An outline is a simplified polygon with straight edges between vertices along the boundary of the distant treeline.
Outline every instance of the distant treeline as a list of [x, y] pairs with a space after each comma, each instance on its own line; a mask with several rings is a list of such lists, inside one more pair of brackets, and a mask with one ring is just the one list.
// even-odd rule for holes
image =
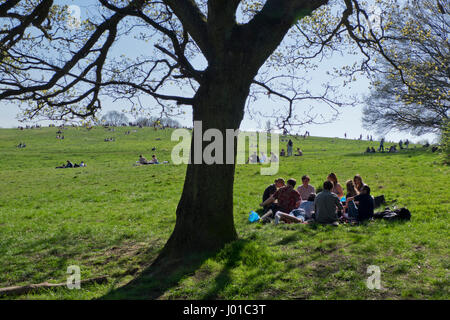
[[116, 126], [114, 127], [123, 126], [128, 126], [151, 127], [180, 128], [181, 124], [177, 121], [167, 117], [158, 118], [156, 117], [141, 117], [134, 121], [129, 121], [128, 117], [124, 114], [117, 111], [108, 111], [101, 119], [100, 125], [109, 126]]

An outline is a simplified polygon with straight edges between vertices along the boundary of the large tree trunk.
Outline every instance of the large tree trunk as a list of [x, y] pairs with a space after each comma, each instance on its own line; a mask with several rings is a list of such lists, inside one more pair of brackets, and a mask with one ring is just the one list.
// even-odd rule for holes
[[[188, 166], [182, 196], [177, 208], [175, 229], [156, 262], [163, 260], [175, 261], [189, 259], [193, 254], [217, 251], [227, 243], [237, 239], [233, 215], [233, 189], [235, 169], [235, 164], [226, 164], [226, 129], [238, 130], [243, 117], [245, 102], [249, 92], [251, 80], [243, 81], [238, 74], [223, 69], [219, 72], [215, 72], [201, 86], [196, 95], [193, 111], [193, 120], [202, 122], [203, 132], [211, 128], [222, 131], [224, 145], [223, 156], [224, 164], [194, 164], [194, 152], [201, 152], [194, 149], [194, 134], [192, 135], [191, 150], [191, 162]], [[237, 139], [234, 138], [233, 159], [236, 161]], [[202, 149], [206, 146], [212, 142], [203, 142]]]

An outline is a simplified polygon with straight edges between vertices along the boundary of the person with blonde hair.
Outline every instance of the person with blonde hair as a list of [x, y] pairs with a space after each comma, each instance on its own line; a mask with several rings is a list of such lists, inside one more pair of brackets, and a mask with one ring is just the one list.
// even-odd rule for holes
[[346, 198], [353, 197], [354, 197], [359, 194], [359, 192], [356, 188], [353, 180], [348, 180], [346, 183], [346, 192], [347, 190]]
[[[356, 206], [354, 202], [352, 200], [351, 202], [347, 202], [344, 206], [344, 211], [348, 214], [344, 217], [351, 219], [352, 220], [356, 220], [358, 211]], [[346, 199], [356, 197], [360, 193], [356, 188], [353, 180], [348, 180], [346, 183], [347, 194], [346, 195]]]
[[362, 190], [365, 185], [360, 174], [356, 174], [353, 179], [354, 185], [359, 194]]
[[342, 186], [339, 184], [338, 179], [335, 173], [330, 173], [327, 178], [327, 180], [333, 183], [333, 187], [331, 191], [331, 192], [337, 194], [340, 200], [344, 195], [344, 194]]

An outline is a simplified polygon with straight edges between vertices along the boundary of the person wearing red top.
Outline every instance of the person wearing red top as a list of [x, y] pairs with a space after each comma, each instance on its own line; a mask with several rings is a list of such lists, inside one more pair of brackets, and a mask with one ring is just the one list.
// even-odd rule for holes
[[[276, 212], [280, 211], [288, 214], [292, 211], [300, 206], [302, 200], [300, 195], [296, 189], [295, 191], [296, 179], [289, 179], [286, 186], [281, 188], [271, 196], [267, 200], [260, 204], [263, 207], [270, 205], [272, 205], [270, 210], [261, 218], [261, 221], [266, 222], [268, 218], [273, 217]], [[275, 200], [278, 202], [275, 204]]]

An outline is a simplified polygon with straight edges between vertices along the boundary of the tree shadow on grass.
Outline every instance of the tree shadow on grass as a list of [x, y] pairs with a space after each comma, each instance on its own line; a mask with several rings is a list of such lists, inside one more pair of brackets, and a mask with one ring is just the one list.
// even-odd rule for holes
[[205, 293], [202, 297], [202, 299], [211, 300], [220, 298], [219, 294], [221, 293], [226, 286], [232, 282], [231, 274], [231, 270], [239, 265], [243, 258], [241, 254], [247, 244], [252, 241], [241, 239], [230, 244], [229, 249], [224, 251], [225, 254], [221, 257], [223, 261], [225, 266], [221, 271], [215, 278], [213, 287]]
[[202, 299], [211, 299], [218, 298], [219, 293], [232, 281], [230, 271], [237, 266], [242, 259], [241, 254], [249, 240], [238, 240], [233, 242], [223, 250], [216, 252], [207, 253], [200, 255], [194, 255], [183, 261], [181, 265], [179, 261], [166, 261], [162, 264], [152, 265], [146, 269], [137, 277], [127, 284], [119, 288], [112, 290], [99, 299], [104, 300], [153, 300], [161, 298], [167, 291], [178, 286], [181, 281], [187, 277], [193, 276], [206, 260], [210, 258], [219, 259], [225, 266], [222, 270], [216, 277], [214, 286], [207, 292], [203, 295]]
[[194, 275], [196, 271], [203, 263], [203, 262], [214, 255], [214, 253], [206, 253], [202, 255], [193, 255], [182, 261], [164, 261], [164, 263], [153, 264], [141, 272], [138, 276], [122, 287], [110, 290], [107, 294], [100, 298], [100, 300], [155, 300], [163, 296], [166, 291], [177, 286], [181, 280], [188, 276]]

